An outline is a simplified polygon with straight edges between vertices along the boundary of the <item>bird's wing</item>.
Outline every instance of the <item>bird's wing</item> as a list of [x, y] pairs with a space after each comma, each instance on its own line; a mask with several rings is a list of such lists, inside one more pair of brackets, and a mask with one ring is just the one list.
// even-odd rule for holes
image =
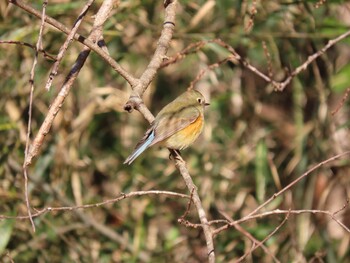
[[191, 124], [191, 123], [195, 122], [200, 115], [200, 111], [195, 107], [191, 106], [192, 107], [187, 107], [179, 110], [175, 113], [169, 113], [163, 114], [161, 118], [155, 121], [154, 126], [154, 132], [155, 138], [149, 146], [151, 146], [168, 138], [177, 132], [185, 128]]

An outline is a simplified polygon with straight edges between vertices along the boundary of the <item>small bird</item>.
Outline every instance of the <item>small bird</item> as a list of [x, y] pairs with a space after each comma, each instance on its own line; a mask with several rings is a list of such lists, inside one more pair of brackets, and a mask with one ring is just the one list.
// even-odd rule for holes
[[148, 148], [158, 143], [160, 143], [168, 148], [175, 150], [181, 150], [186, 148], [198, 138], [202, 131], [204, 124], [204, 107], [210, 104], [205, 102], [205, 99], [201, 93], [195, 90], [188, 90], [167, 105], [160, 111], [151, 125], [135, 148], [132, 154], [125, 160], [124, 164], [130, 164], [143, 152]]

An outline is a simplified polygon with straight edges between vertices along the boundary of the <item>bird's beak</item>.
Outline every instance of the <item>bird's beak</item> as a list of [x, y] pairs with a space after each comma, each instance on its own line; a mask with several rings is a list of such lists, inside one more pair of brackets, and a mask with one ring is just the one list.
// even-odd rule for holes
[[211, 104], [209, 103], [205, 103], [204, 106], [209, 106]]

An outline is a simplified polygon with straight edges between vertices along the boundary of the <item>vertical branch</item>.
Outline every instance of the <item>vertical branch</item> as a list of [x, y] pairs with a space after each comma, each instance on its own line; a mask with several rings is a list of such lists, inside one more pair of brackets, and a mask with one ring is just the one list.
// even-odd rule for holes
[[42, 15], [41, 23], [39, 33], [38, 40], [36, 44], [36, 47], [34, 59], [30, 75], [30, 80], [29, 80], [31, 88], [30, 89], [30, 96], [29, 103], [28, 118], [27, 133], [25, 151], [25, 155], [23, 167], [23, 171], [25, 183], [24, 185], [25, 189], [25, 198], [28, 214], [32, 227], [32, 228], [35, 233], [35, 225], [32, 217], [30, 204], [29, 200], [28, 181], [28, 172], [26, 162], [29, 152], [30, 136], [31, 132], [32, 110], [33, 104], [34, 84], [35, 68], [36, 68], [38, 57], [39, 52], [42, 48], [42, 38], [45, 21], [46, 8], [48, 1], [44, 0], [43, 4]]
[[192, 179], [186, 167], [185, 162], [177, 152], [171, 149], [171, 153], [175, 160], [175, 164], [177, 168], [180, 172], [186, 184], [187, 188], [191, 191], [192, 197], [193, 202], [196, 207], [197, 211], [205, 237], [207, 248], [208, 258], [210, 263], [215, 262], [215, 255], [213, 239], [213, 233], [208, 222], [208, 220], [197, 190], [197, 188]]
[[[163, 25], [163, 29], [153, 56], [148, 66], [139, 79], [139, 83], [134, 87], [131, 96], [123, 108], [130, 113], [133, 109], [137, 110], [150, 122], [154, 121], [154, 117], [144, 104], [141, 98], [143, 94], [155, 76], [159, 68], [160, 68], [168, 50], [175, 26], [176, 6], [178, 1], [174, 0], [168, 0], [164, 2], [165, 4], [165, 17]], [[188, 189], [193, 195], [193, 201], [196, 207], [204, 234], [206, 242], [209, 262], [211, 263], [215, 262], [215, 256], [213, 238], [212, 232], [210, 227], [204, 210], [195, 185], [190, 175], [182, 158], [174, 151], [170, 150], [175, 160], [175, 165], [185, 180]]]
[[157, 44], [157, 47], [148, 66], [139, 79], [138, 83], [133, 87], [133, 91], [129, 99], [125, 105], [124, 104], [124, 109], [129, 112], [133, 112], [133, 109], [137, 109], [140, 102], [138, 98], [141, 98], [143, 94], [148, 87], [152, 80], [153, 80], [165, 57], [171, 41], [173, 34], [175, 26], [176, 8], [177, 4], [177, 0], [170, 0], [165, 2], [165, 16], [163, 24], [163, 29], [160, 37]]

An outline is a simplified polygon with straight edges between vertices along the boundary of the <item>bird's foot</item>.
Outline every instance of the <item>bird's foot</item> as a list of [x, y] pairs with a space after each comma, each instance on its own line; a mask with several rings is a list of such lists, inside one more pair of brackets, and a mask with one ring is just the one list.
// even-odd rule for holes
[[176, 149], [172, 149], [172, 150], [169, 154], [169, 160], [172, 160], [173, 155], [175, 159], [177, 159], [181, 157], [181, 155], [180, 151]]

